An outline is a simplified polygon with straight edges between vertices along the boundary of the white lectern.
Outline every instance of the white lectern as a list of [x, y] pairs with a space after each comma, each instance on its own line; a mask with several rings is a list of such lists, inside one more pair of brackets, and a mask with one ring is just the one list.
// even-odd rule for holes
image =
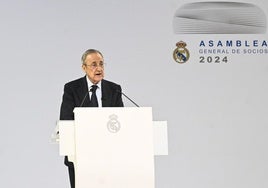
[[67, 155], [74, 162], [75, 168], [75, 178], [76, 188], [154, 188], [154, 133], [152, 115], [152, 109], [149, 107], [142, 107], [138, 108], [134, 107], [98, 108], [88, 108], [80, 107], [74, 109], [75, 121], [59, 121], [60, 155]]

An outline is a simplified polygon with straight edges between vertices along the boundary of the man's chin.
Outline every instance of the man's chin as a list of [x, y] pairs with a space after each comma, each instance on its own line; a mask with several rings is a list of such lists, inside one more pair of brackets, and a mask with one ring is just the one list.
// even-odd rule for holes
[[95, 84], [96, 83], [100, 82], [103, 78], [104, 77], [102, 77], [94, 79]]

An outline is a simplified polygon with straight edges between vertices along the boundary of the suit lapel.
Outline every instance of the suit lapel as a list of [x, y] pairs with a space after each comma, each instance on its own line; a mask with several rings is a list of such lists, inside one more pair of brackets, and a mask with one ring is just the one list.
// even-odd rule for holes
[[102, 107], [109, 107], [111, 103], [111, 94], [112, 96], [111, 90], [110, 90], [108, 85], [106, 81], [104, 80], [103, 79], [101, 83], [102, 95]]
[[[82, 106], [83, 107], [89, 107], [90, 103], [89, 96], [88, 83], [87, 85], [86, 75], [85, 78], [84, 76], [82, 80], [81, 78], [81, 92], [78, 92], [82, 95], [80, 97], [81, 99], [81, 103], [84, 98], [85, 98], [84, 102]], [[86, 99], [85, 97], [86, 95]]]

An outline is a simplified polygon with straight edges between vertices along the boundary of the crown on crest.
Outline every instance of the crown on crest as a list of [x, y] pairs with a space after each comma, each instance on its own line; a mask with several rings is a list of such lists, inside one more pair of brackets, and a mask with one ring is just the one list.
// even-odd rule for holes
[[182, 41], [180, 41], [176, 43], [176, 46], [179, 48], [184, 48], [186, 45], [186, 43]]

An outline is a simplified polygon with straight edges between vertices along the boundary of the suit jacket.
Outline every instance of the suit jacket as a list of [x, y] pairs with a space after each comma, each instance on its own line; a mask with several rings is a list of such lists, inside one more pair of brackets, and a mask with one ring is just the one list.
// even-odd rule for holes
[[[90, 100], [89, 99], [88, 92], [89, 94], [88, 86], [86, 78], [86, 76], [83, 77], [65, 84], [64, 89], [64, 93], [62, 98], [62, 102], [60, 112], [60, 120], [74, 120], [74, 115], [73, 111], [75, 107], [80, 107], [81, 103], [85, 97], [82, 107], [89, 107]], [[112, 82], [103, 79], [101, 82], [102, 96], [102, 107], [123, 107], [123, 104], [121, 94], [121, 86]], [[67, 157], [65, 157], [65, 163], [68, 167], [69, 166], [73, 164], [68, 161]], [[86, 94], [88, 96], [85, 98]]]

